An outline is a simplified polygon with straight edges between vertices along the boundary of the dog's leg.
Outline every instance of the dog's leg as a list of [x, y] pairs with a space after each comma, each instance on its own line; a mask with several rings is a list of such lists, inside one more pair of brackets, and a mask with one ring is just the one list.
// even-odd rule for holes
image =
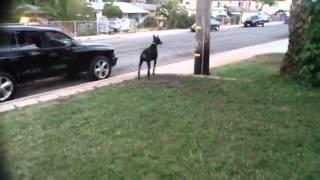
[[157, 59], [154, 60], [153, 75], [155, 75], [155, 69], [156, 67]]
[[138, 80], [140, 80], [140, 72], [143, 61], [141, 59], [140, 61], [138, 71]]
[[150, 80], [150, 61], [147, 61], [148, 71], [148, 80]]

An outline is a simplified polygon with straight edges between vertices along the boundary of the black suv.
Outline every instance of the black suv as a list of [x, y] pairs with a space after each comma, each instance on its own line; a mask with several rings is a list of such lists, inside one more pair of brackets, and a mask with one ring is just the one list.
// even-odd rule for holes
[[78, 42], [73, 39], [59, 30], [53, 28], [43, 27], [37, 27], [17, 25], [13, 26], [4, 25], [0, 26], [0, 102], [6, 101], [14, 97], [16, 89], [16, 83], [24, 83], [31, 80], [40, 79], [60, 75], [67, 73], [71, 75], [81, 72], [87, 72], [88, 76], [93, 80], [99, 80], [109, 77], [112, 67], [116, 65], [117, 61], [114, 48], [112, 46], [104, 44], [86, 44]]
[[249, 27], [247, 26], [253, 27], [251, 26], [255, 27], [259, 25], [262, 25], [260, 26], [264, 27], [265, 20], [263, 20], [260, 16], [256, 15], [257, 16], [252, 16], [247, 19], [246, 20], [244, 23], [244, 27]]

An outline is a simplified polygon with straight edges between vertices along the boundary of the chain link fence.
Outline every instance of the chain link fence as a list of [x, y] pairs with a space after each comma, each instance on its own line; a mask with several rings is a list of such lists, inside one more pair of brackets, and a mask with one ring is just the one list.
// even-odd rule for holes
[[101, 21], [51, 21], [43, 26], [47, 26], [57, 28], [70, 35], [71, 36], [75, 37], [82, 36], [91, 36], [105, 34], [109, 34], [125, 32], [136, 32], [138, 28], [144, 28], [143, 24], [138, 25], [134, 19], [107, 19], [109, 20]]

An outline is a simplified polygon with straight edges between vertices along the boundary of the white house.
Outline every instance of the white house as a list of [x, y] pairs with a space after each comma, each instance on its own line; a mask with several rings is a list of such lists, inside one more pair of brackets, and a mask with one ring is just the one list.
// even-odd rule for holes
[[[123, 17], [125, 18], [136, 19], [140, 24], [144, 19], [149, 13], [149, 11], [145, 10], [142, 8], [131, 3], [121, 2], [115, 2], [114, 5], [119, 7], [120, 9], [123, 13]], [[97, 14], [97, 19], [101, 18], [103, 16], [102, 12], [105, 4], [106, 3], [102, 1], [104, 0], [87, 0], [89, 6], [95, 9]]]

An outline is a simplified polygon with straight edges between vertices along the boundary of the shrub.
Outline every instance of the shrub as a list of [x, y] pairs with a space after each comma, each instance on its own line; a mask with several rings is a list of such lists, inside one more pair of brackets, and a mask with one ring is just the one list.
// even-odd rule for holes
[[181, 12], [177, 13], [173, 15], [169, 19], [169, 28], [187, 28], [191, 26], [195, 21], [195, 17], [193, 16], [189, 16], [187, 12]]
[[119, 7], [117, 6], [106, 4], [105, 5], [103, 11], [103, 15], [108, 17], [109, 18], [122, 18], [123, 14], [123, 13]]
[[144, 21], [142, 25], [144, 27], [158, 27], [157, 21], [156, 18], [152, 17], [147, 17]]
[[195, 21], [195, 17], [193, 16], [189, 16], [188, 13], [184, 7], [180, 6], [181, 1], [179, 0], [162, 0], [161, 2], [160, 0], [160, 5], [157, 9], [157, 15], [165, 17], [168, 21], [168, 23], [166, 26], [169, 28], [186, 28], [192, 25]]
[[320, 15], [320, 2], [314, 1], [316, 2], [310, 2], [310, 0], [308, 4], [308, 1], [306, 4], [308, 7], [310, 11], [310, 17], [308, 22], [307, 33], [307, 41], [305, 46], [301, 54], [297, 57], [296, 62], [298, 70], [297, 69], [297, 74], [296, 74], [298, 77], [303, 83], [308, 85], [320, 87], [320, 31], [320, 21], [319, 23]]
[[240, 24], [241, 22], [241, 15], [232, 15], [231, 18], [231, 24]]

